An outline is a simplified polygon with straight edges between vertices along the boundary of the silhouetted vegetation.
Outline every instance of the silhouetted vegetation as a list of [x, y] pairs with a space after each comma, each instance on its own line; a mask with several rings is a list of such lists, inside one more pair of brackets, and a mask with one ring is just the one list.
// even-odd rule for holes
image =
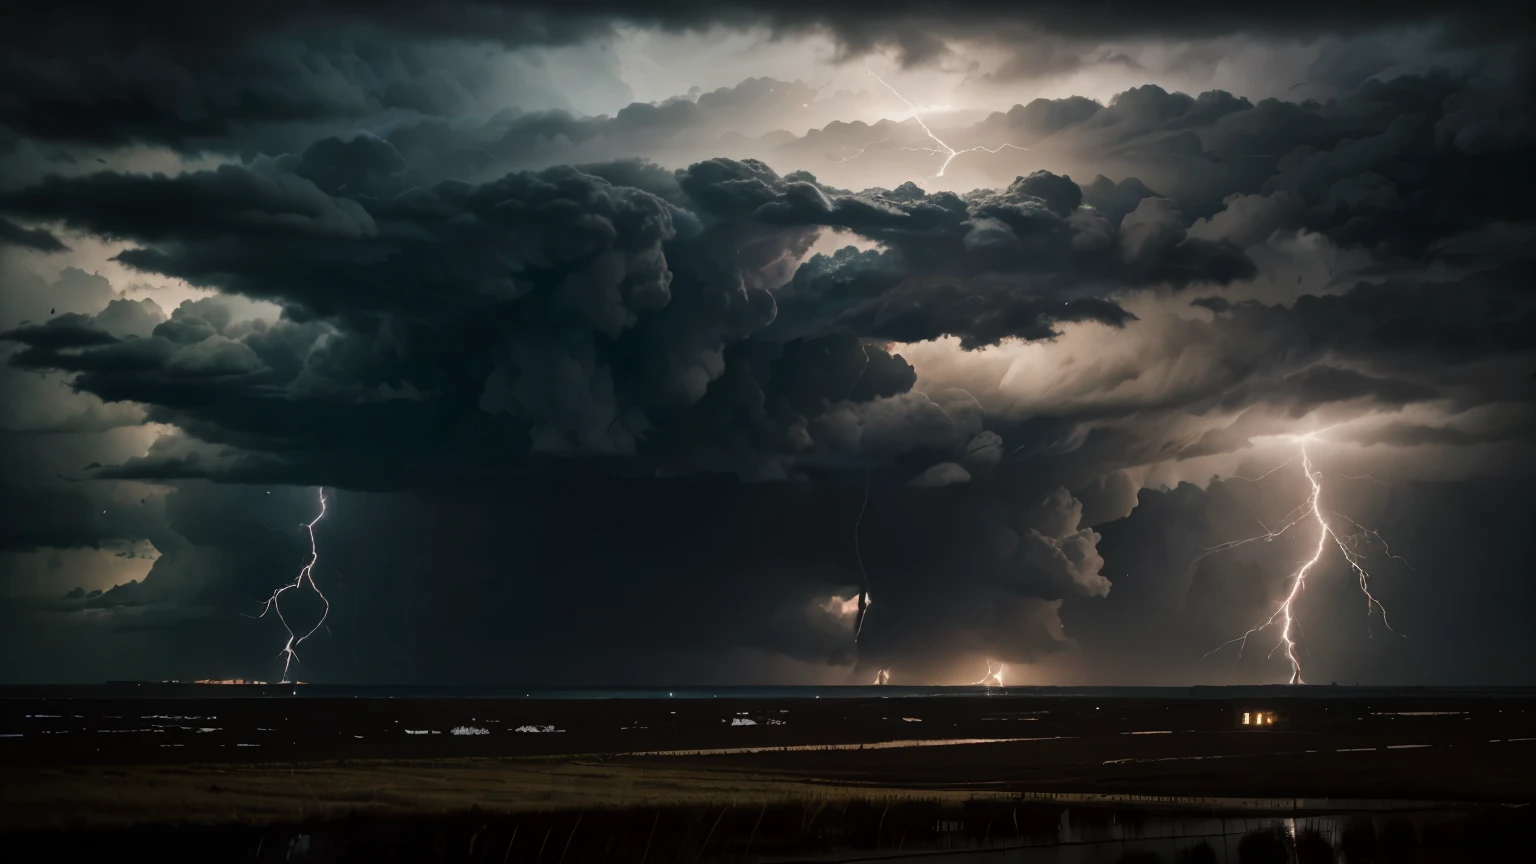
[[1300, 833], [1296, 842], [1296, 858], [1297, 864], [1334, 864], [1335, 860], [1334, 850], [1330, 843], [1317, 832], [1311, 830]]
[[1400, 819], [1395, 819], [1388, 822], [1383, 830], [1380, 842], [1380, 852], [1383, 862], [1410, 864], [1416, 859], [1416, 852], [1419, 844], [1417, 833], [1413, 825]]
[[1344, 831], [1340, 844], [1340, 850], [1350, 864], [1376, 864], [1377, 860], [1375, 831], [1370, 822], [1365, 820], [1357, 820]]
[[1217, 850], [1211, 849], [1209, 842], [1201, 841], [1197, 846], [1191, 846], [1183, 852], [1178, 853], [1178, 857], [1174, 864], [1217, 864]]
[[1177, 864], [1216, 864], [1217, 860], [1214, 850], [1207, 841], [1202, 842], [1186, 850], [1178, 856]]
[[1279, 829], [1251, 833], [1241, 839], [1238, 848], [1238, 859], [1241, 864], [1291, 864], [1285, 836]]
[[[1170, 843], [1196, 843], [1178, 852], [1171, 864], [1215, 864], [1219, 860], [1251, 864], [1333, 864], [1334, 852], [1325, 836], [1301, 824], [1294, 840], [1280, 825], [1237, 838], [1220, 836], [1220, 819], [1211, 821], [1208, 838], [1168, 831], [1162, 815], [1102, 808], [1070, 808], [1009, 798], [953, 802], [872, 799], [842, 802], [765, 804], [748, 801], [707, 806], [595, 809], [524, 813], [473, 811], [422, 817], [362, 816], [293, 825], [159, 826], [80, 831], [47, 830], [0, 834], [0, 861], [158, 861], [359, 862], [430, 861], [494, 864], [498, 862], [665, 861], [734, 862], [862, 857], [888, 853], [1007, 850], [1021, 861], [1033, 860], [1029, 849], [1045, 850], [1066, 843], [1082, 846], [1080, 860], [1143, 864], [1168, 864]], [[1339, 847], [1345, 864], [1429, 864], [1520, 860], [1536, 822], [1527, 810], [1490, 809], [1470, 815], [1455, 813], [1355, 820], [1343, 833]], [[1061, 835], [1063, 825], [1071, 825], [1071, 838]]]

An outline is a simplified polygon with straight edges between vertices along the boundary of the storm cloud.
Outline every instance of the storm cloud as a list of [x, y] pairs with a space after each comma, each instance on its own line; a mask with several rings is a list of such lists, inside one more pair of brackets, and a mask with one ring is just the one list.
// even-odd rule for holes
[[[1494, 651], [1465, 630], [1512, 632], [1536, 599], [1503, 576], [1527, 569], [1517, 541], [1536, 460], [1536, 295], [1529, 285], [1536, 134], [1525, 23], [1497, 4], [1267, 5], [916, 4], [280, 2], [219, 9], [171, 1], [138, 8], [68, 0], [19, 10], [0, 46], [0, 303], [5, 484], [0, 561], [50, 589], [4, 601], [12, 639], [79, 633], [51, 668], [58, 677], [97, 675], [101, 646], [133, 645], [137, 677], [264, 677], [263, 624], [239, 620], [303, 561], [318, 485], [335, 505], [321, 524], [334, 632], [305, 655], [319, 681], [805, 680], [964, 683], [1001, 661], [1015, 682], [1268, 681], [1263, 655], [1201, 657], [1271, 611], [1297, 552], [1290, 539], [1211, 556], [1205, 550], [1280, 519], [1305, 497], [1293, 442], [1308, 433], [1334, 508], [1378, 569], [1383, 598], [1414, 642], [1373, 640], [1348, 579], [1319, 577], [1307, 631], [1319, 676], [1428, 683], [1474, 666], [1490, 681], [1530, 680], [1532, 640]], [[803, 81], [758, 74], [639, 102], [617, 53], [636, 32], [682, 40], [756, 33], [766, 46], [830, 46]], [[1213, 45], [1310, 46], [1283, 99], [1212, 81], [1197, 93], [1145, 82], [1100, 99], [1007, 88], [1104, 69], [1135, 75], [1153, 60], [1133, 43], [1182, 46], [1161, 68], [1219, 69]], [[913, 77], [955, 75], [961, 108], [903, 110], [880, 89], [829, 91], [819, 76], [879, 60]], [[135, 571], [38, 564], [63, 549]], [[863, 590], [872, 603], [857, 645], [851, 637]]]

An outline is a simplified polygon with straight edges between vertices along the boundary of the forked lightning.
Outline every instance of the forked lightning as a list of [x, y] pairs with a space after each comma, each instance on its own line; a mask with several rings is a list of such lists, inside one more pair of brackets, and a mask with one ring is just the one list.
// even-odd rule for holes
[[[275, 590], [265, 602], [261, 614], [247, 617], [264, 618], [268, 612], [275, 612], [288, 634], [288, 639], [280, 654], [284, 659], [282, 682], [288, 684], [291, 665], [297, 660], [296, 648], [321, 628], [325, 623], [330, 607], [328, 600], [315, 583], [312, 574], [313, 569], [318, 560], [318, 551], [314, 527], [326, 515], [327, 503], [323, 487], [318, 488], [320, 510], [316, 517], [304, 525], [308, 533], [311, 545], [311, 551], [308, 561], [299, 571], [295, 580]], [[306, 582], [324, 604], [322, 614], [314, 626], [302, 636], [298, 636], [286, 620], [280, 606], [281, 595], [290, 590], [302, 587]]]
[[992, 660], [987, 660], [987, 674], [982, 678], [977, 681], [972, 682], [972, 686], [996, 686], [1000, 687], [1004, 686], [1003, 675], [1006, 669], [1005, 665], [1001, 663], [997, 663], [995, 667]]
[[[1296, 652], [1294, 603], [1305, 587], [1306, 579], [1317, 566], [1331, 539], [1357, 577], [1360, 589], [1367, 601], [1367, 617], [1374, 610], [1380, 610], [1383, 624], [1393, 633], [1385, 608], [1372, 593], [1369, 586], [1370, 575], [1361, 564], [1363, 556], [1353, 548], [1359, 537], [1367, 534], [1380, 538], [1376, 532], [1362, 527], [1347, 517], [1339, 516], [1360, 530], [1358, 534], [1340, 536], [1325, 518], [1321, 502], [1323, 492], [1322, 473], [1314, 469], [1307, 448], [1307, 443], [1315, 439], [1315, 432], [1295, 437], [1299, 447], [1299, 461], [1311, 488], [1308, 498], [1289, 513], [1277, 529], [1271, 530], [1266, 525], [1264, 534], [1221, 544], [1205, 551], [1196, 561], [1211, 554], [1258, 541], [1271, 541], [1308, 518], [1315, 520], [1319, 528], [1318, 542], [1311, 556], [1290, 576], [1288, 593], [1273, 614], [1238, 637], [1223, 644], [1204, 656], [1208, 657], [1230, 645], [1238, 644], [1240, 657], [1250, 636], [1281, 622], [1280, 640], [1274, 650], [1283, 649], [1292, 669], [1290, 684], [1303, 684], [1301, 664]], [[1253, 480], [1261, 480], [1297, 460], [1291, 459]], [[1387, 549], [1389, 557], [1398, 558]]]
[[[890, 85], [872, 71], [865, 70], [908, 107], [912, 112], [913, 119], [919, 124], [925, 134], [936, 146], [932, 148], [896, 148], [904, 150], [928, 153], [945, 156], [944, 160], [934, 177], [943, 177], [946, 169], [958, 156], [975, 152], [994, 154], [1006, 149], [1018, 150], [1028, 152], [1028, 148], [1020, 147], [1006, 142], [994, 148], [979, 146], [957, 151], [938, 137], [926, 124], [915, 106]], [[867, 144], [859, 153], [842, 161], [848, 161], [862, 154], [871, 146]]]

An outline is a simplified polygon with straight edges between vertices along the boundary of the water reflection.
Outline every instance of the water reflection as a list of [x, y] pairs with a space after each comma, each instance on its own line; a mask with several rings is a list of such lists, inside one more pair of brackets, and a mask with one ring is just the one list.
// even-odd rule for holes
[[739, 801], [708, 806], [493, 814], [480, 811], [426, 819], [350, 818], [343, 821], [280, 827], [226, 827], [11, 834], [0, 845], [9, 860], [242, 860], [312, 862], [363, 861], [545, 861], [852, 862], [919, 856], [922, 861], [1003, 864], [1391, 864], [1398, 862], [1484, 862], [1528, 860], [1523, 850], [1533, 824], [1529, 807], [1403, 813], [1246, 816], [1070, 806], [1049, 806], [1018, 800], [971, 800], [962, 804], [893, 800], [765, 805]]
[[[1514, 809], [1394, 814], [1343, 814], [1300, 817], [1204, 816], [1140, 813], [1133, 811], [1063, 809], [1053, 832], [1034, 830], [991, 841], [968, 836], [961, 846], [922, 856], [922, 861], [1000, 864], [1251, 864], [1396, 864], [1400, 862], [1447, 862], [1525, 860], [1528, 833], [1534, 826], [1528, 806]], [[967, 834], [964, 821], [939, 826], [952, 833]], [[871, 860], [857, 855], [816, 858], [825, 861]], [[938, 844], [954, 844], [954, 838], [937, 838]]]

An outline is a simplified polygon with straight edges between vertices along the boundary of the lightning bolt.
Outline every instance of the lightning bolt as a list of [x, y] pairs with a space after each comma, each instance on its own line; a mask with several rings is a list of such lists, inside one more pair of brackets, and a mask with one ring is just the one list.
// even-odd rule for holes
[[994, 669], [993, 661], [989, 659], [987, 661], [987, 674], [977, 681], [973, 682], [971, 686], [992, 686], [993, 681], [998, 688], [1004, 686], [1003, 681], [1003, 674], [1006, 669], [1005, 665], [1001, 663], [997, 663]]
[[[903, 150], [928, 153], [945, 156], [944, 160], [934, 177], [943, 177], [946, 169], [958, 156], [975, 152], [994, 154], [1006, 149], [1012, 149], [1028, 152], [1029, 148], [1019, 147], [1010, 143], [1005, 143], [993, 148], [978, 146], [957, 151], [938, 137], [927, 125], [920, 115], [917, 108], [894, 88], [870, 70], [865, 70], [908, 107], [912, 112], [913, 117], [926, 135], [936, 146], [932, 148], [897, 148]], [[866, 145], [859, 153], [842, 161], [848, 161], [862, 154], [871, 145]]]
[[[1315, 433], [1297, 436], [1299, 455], [1257, 478], [1235, 478], [1257, 482], [1298, 460], [1312, 489], [1307, 499], [1284, 517], [1278, 528], [1271, 530], [1260, 521], [1264, 533], [1240, 540], [1230, 541], [1206, 550], [1195, 561], [1215, 553], [1258, 541], [1269, 542], [1309, 518], [1316, 522], [1319, 530], [1317, 544], [1310, 558], [1291, 574], [1289, 592], [1274, 613], [1236, 638], [1226, 642], [1204, 655], [1203, 659], [1233, 644], [1239, 645], [1239, 658], [1245, 649], [1248, 638], [1280, 622], [1280, 639], [1271, 653], [1282, 648], [1292, 668], [1290, 684], [1303, 684], [1301, 663], [1296, 653], [1294, 603], [1305, 587], [1306, 579], [1317, 566], [1330, 541], [1336, 546], [1357, 578], [1359, 587], [1366, 600], [1367, 618], [1375, 609], [1381, 613], [1383, 624], [1394, 634], [1385, 608], [1374, 596], [1369, 588], [1370, 575], [1361, 563], [1364, 556], [1357, 551], [1360, 536], [1369, 535], [1381, 540], [1380, 535], [1337, 513], [1329, 512], [1357, 528], [1359, 533], [1341, 536], [1324, 516], [1321, 500], [1323, 495], [1322, 472], [1314, 470], [1306, 445], [1315, 438]], [[1387, 549], [1389, 557], [1401, 560]]]
[[890, 138], [884, 138], [868, 142], [856, 152], [851, 155], [834, 160], [840, 163], [845, 163], [860, 158], [868, 151], [870, 147], [889, 142]]
[[854, 534], [854, 549], [861, 576], [861, 588], [858, 600], [858, 606], [855, 624], [854, 642], [857, 644], [869, 608], [872, 604], [867, 575], [862, 559], [860, 544], [860, 528], [867, 506], [869, 494], [869, 472], [866, 470], [863, 498], [858, 516], [856, 520]]
[[[327, 500], [321, 487], [317, 489], [320, 509], [315, 518], [304, 525], [308, 533], [311, 545], [311, 551], [308, 561], [299, 571], [295, 580], [275, 590], [265, 602], [259, 615], [246, 617], [263, 618], [270, 612], [275, 612], [288, 634], [288, 639], [280, 654], [284, 659], [282, 683], [288, 683], [288, 676], [292, 663], [298, 660], [296, 648], [321, 628], [325, 623], [330, 607], [328, 600], [313, 580], [312, 571], [318, 560], [318, 551], [314, 527], [326, 514]], [[315, 625], [302, 636], [298, 636], [286, 620], [280, 608], [280, 596], [290, 590], [302, 587], [306, 582], [324, 604], [324, 610]]]

